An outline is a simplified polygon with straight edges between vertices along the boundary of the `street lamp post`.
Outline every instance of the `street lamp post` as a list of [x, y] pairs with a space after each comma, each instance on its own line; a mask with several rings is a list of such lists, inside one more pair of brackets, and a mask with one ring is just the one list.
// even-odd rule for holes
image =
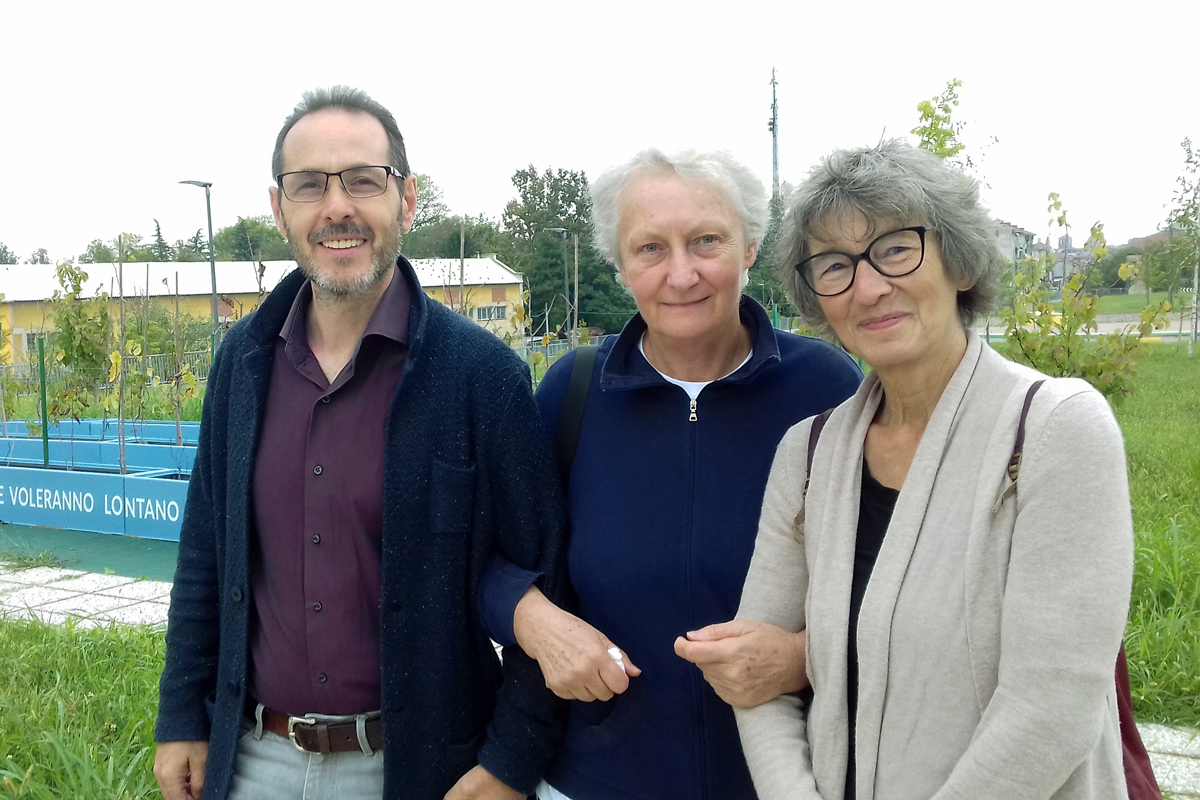
[[191, 180], [184, 180], [179, 183], [205, 188], [208, 229], [208, 245], [210, 265], [211, 287], [211, 308], [213, 325], [210, 343], [210, 358], [214, 358], [219, 328], [217, 285], [215, 271], [215, 252], [213, 242], [213, 232], [211, 212], [211, 198], [210, 193], [211, 183]]
[[574, 345], [574, 330], [577, 325], [578, 312], [576, 308], [573, 322], [572, 317], [572, 310], [574, 306], [571, 301], [570, 292], [570, 282], [568, 268], [568, 242], [569, 233], [567, 229], [558, 227], [542, 229], [562, 239], [563, 245], [563, 266], [564, 288], [564, 298], [566, 302], [565, 321], [567, 327], [569, 347]]

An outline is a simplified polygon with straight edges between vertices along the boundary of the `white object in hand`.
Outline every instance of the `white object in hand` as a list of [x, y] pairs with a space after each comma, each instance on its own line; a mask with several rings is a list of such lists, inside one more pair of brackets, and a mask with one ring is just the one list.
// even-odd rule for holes
[[626, 669], [621, 650], [617, 647], [612, 647], [607, 650], [608, 653], [616, 663], [622, 670], [624, 672]]

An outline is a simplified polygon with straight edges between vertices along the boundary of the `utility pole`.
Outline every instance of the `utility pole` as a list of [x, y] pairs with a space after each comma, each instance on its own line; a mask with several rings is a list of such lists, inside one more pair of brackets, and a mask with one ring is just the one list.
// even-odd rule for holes
[[465, 257], [465, 216], [460, 219], [460, 232], [459, 279], [460, 277], [459, 313], [465, 316], [468, 314], [467, 310], [465, 292], [465, 277], [464, 273]]
[[771, 118], [767, 124], [772, 135], [773, 168], [772, 177], [772, 200], [779, 196], [780, 185], [779, 178], [778, 147], [778, 110], [776, 94], [777, 81], [775, 75], [775, 69], [773, 68], [770, 84], [772, 91]]
[[573, 349], [579, 347], [579, 238], [577, 233], [573, 235], [574, 243], [574, 288], [573, 321], [571, 332], [571, 346]]
[[1198, 298], [1200, 298], [1200, 253], [1193, 247], [1194, 257], [1193, 277], [1192, 286], [1193, 291], [1192, 298], [1192, 321], [1191, 334], [1189, 339], [1188, 354], [1189, 358], [1192, 357], [1197, 335], [1198, 319], [1197, 315], [1198, 309]]

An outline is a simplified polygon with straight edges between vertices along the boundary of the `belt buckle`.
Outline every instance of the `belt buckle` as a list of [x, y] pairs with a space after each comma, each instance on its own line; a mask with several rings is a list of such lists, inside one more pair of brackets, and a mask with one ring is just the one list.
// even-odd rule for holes
[[296, 739], [295, 726], [300, 724], [309, 725], [313, 725], [317, 724], [317, 719], [310, 717], [303, 717], [289, 716], [287, 722], [287, 731], [288, 739], [297, 750], [306, 754], [311, 752], [300, 745]]

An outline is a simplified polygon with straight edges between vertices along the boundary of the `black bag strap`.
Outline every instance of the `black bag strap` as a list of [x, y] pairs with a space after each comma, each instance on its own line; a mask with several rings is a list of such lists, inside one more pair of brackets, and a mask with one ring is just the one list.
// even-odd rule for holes
[[1027, 416], [1034, 397], [1045, 381], [1041, 379], [1031, 384], [1027, 392], [1020, 415], [1013, 450], [1007, 468], [1007, 473], [1011, 481], [998, 498], [992, 509], [992, 513], [997, 513], [1005, 500], [1014, 495], [1016, 491], [1020, 468], [1023, 458], [1023, 453]]
[[571, 468], [576, 452], [590, 385], [599, 349], [597, 345], [585, 345], [577, 348], [574, 362], [565, 398], [563, 411], [557, 436], [557, 447], [560, 475], [564, 488], [568, 485]]
[[811, 426], [807, 452], [806, 471], [806, 477], [804, 486], [802, 490], [802, 495], [806, 496], [808, 486], [810, 481], [815, 452], [820, 435], [826, 423], [832, 414], [834, 409], [831, 408], [814, 418]]

